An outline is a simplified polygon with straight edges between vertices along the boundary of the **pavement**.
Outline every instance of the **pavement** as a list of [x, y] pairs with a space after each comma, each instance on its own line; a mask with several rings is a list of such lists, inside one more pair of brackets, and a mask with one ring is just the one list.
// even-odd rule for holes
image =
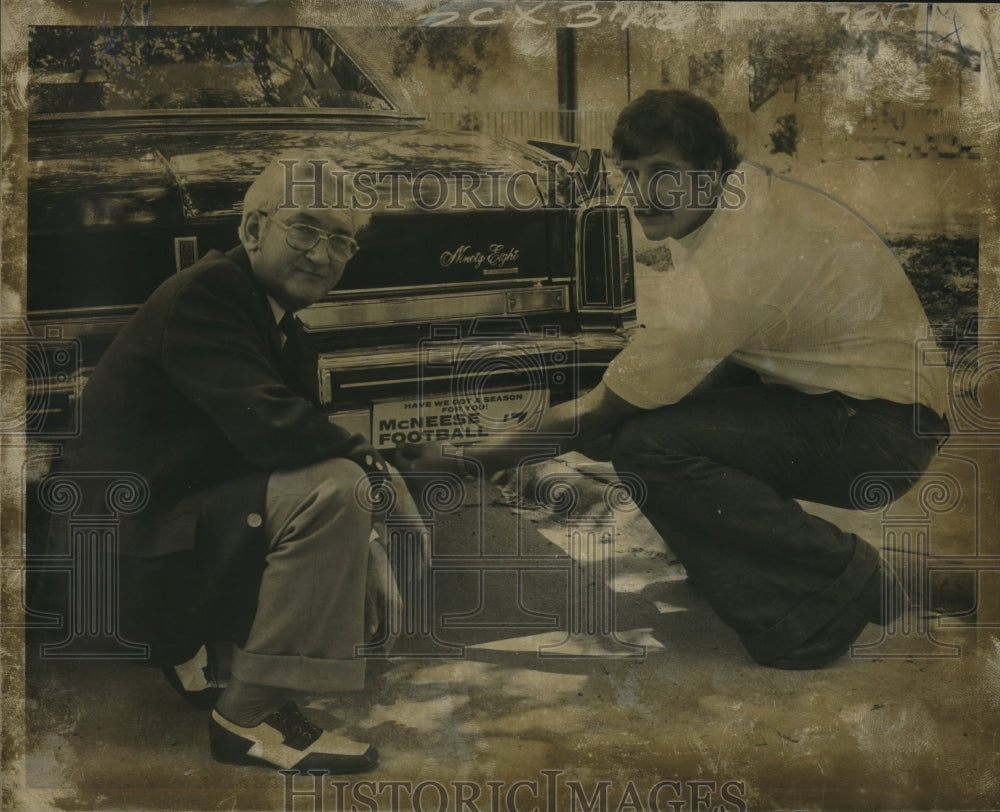
[[[806, 506], [886, 548], [897, 567], [936, 561], [921, 613], [887, 628], [869, 626], [850, 655], [819, 671], [791, 672], [758, 667], [686, 579], [682, 568], [605, 468], [571, 456], [527, 469], [514, 483], [472, 483], [456, 497], [440, 499], [433, 521], [435, 572], [432, 589], [410, 598], [413, 611], [391, 658], [372, 660], [363, 694], [301, 698], [309, 716], [380, 748], [380, 767], [364, 776], [287, 776], [266, 769], [217, 765], [208, 754], [207, 716], [175, 695], [158, 671], [115, 660], [62, 660], [38, 655], [53, 632], [29, 632], [25, 675], [23, 740], [5, 730], [6, 746], [24, 754], [9, 770], [5, 807], [25, 809], [372, 810], [660, 810], [817, 809], [1000, 809], [1000, 635], [975, 605], [968, 566], [982, 542], [980, 466], [966, 454], [944, 454], [917, 489], [892, 507], [853, 512]], [[912, 555], [924, 543], [932, 559]]]

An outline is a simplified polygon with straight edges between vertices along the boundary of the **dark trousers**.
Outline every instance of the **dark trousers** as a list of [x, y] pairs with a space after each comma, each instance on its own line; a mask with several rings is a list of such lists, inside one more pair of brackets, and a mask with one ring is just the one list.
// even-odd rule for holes
[[[869, 543], [802, 509], [795, 498], [852, 509], [851, 486], [858, 476], [878, 471], [905, 475], [885, 478], [896, 499], [917, 481], [935, 453], [939, 438], [917, 438], [913, 432], [915, 406], [880, 401], [857, 401], [838, 394], [809, 395], [778, 385], [749, 385], [698, 392], [673, 405], [640, 414], [623, 425], [612, 442], [612, 460], [617, 471], [638, 475], [648, 488], [641, 509], [685, 567], [692, 582], [702, 590], [722, 620], [738, 633], [749, 653], [764, 664], [790, 652], [847, 609], [860, 595], [879, 565], [879, 555]], [[926, 409], [920, 424], [947, 427], [943, 420]]]

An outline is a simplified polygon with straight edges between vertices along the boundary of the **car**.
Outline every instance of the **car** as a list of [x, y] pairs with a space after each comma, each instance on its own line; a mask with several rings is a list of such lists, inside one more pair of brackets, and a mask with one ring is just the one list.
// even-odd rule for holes
[[290, 152], [313, 155], [316, 171], [328, 171], [328, 160], [355, 173], [355, 203], [372, 211], [371, 224], [357, 236], [361, 248], [335, 290], [299, 315], [320, 356], [316, 372], [329, 418], [367, 435], [379, 448], [417, 439], [467, 440], [510, 425], [537, 420], [546, 407], [594, 385], [634, 328], [636, 302], [628, 211], [609, 201], [601, 151], [562, 142], [525, 142], [478, 132], [433, 130], [374, 67], [365, 65], [359, 34], [304, 27], [46, 25], [31, 27], [29, 38], [28, 329], [28, 426], [33, 437], [56, 440], [74, 431], [74, 403], [95, 364], [123, 324], [158, 285], [211, 249], [235, 246], [243, 194], [255, 176], [276, 156]]

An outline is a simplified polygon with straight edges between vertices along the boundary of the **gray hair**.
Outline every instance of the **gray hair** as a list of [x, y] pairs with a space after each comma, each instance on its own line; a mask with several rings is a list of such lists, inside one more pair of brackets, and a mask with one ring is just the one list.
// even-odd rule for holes
[[[280, 207], [311, 205], [318, 205], [315, 184], [302, 180], [303, 175], [318, 180], [322, 183], [322, 202], [329, 208], [343, 209], [349, 214], [356, 233], [369, 225], [371, 212], [352, 206], [354, 188], [350, 173], [332, 160], [294, 154], [279, 156], [260, 173], [244, 195], [242, 218], [238, 230], [240, 240], [246, 242], [246, 223], [251, 213], [258, 212], [273, 214]], [[293, 185], [287, 182], [294, 178]]]

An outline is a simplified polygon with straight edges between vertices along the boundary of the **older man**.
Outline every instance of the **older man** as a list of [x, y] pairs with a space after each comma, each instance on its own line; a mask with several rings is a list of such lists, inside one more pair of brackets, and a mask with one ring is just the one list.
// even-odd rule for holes
[[[317, 170], [303, 159], [278, 160], [262, 172], [245, 195], [239, 246], [225, 253], [214, 251], [161, 285], [123, 329], [99, 363], [82, 396], [83, 436], [67, 449], [63, 471], [135, 472], [148, 482], [151, 502], [138, 515], [124, 518], [120, 534], [121, 614], [124, 636], [151, 644], [153, 655], [176, 682], [192, 688], [212, 640], [233, 642], [232, 674], [210, 717], [211, 754], [219, 761], [338, 772], [362, 771], [377, 763], [376, 750], [310, 724], [292, 701], [296, 692], [356, 691], [364, 687], [365, 665], [355, 651], [365, 640], [366, 582], [381, 582], [383, 596], [392, 591], [391, 575], [369, 569], [373, 523], [364, 480], [396, 476], [368, 441], [330, 422], [318, 401], [315, 365], [293, 313], [321, 299], [339, 280], [358, 247], [354, 237], [367, 218], [341, 203], [351, 196], [333, 186], [345, 176], [327, 162], [322, 195], [314, 184], [301, 183]], [[404, 491], [397, 495], [412, 508]]]
[[[947, 431], [941, 370], [916, 367], [916, 343], [927, 336], [928, 324], [916, 295], [891, 251], [863, 220], [831, 197], [742, 159], [712, 104], [684, 91], [649, 91], [622, 110], [613, 133], [613, 148], [645, 237], [668, 242], [676, 267], [653, 283], [652, 308], [640, 303], [641, 327], [592, 392], [548, 411], [540, 431], [577, 435], [563, 450], [612, 433], [611, 458], [617, 470], [641, 477], [649, 494], [641, 509], [686, 567], [690, 578], [759, 664], [804, 670], [825, 665], [845, 654], [868, 622], [886, 623], [906, 602], [898, 582], [869, 543], [802, 509], [796, 498], [853, 508], [852, 485], [864, 474], [892, 472], [885, 482], [899, 494], [920, 477]], [[516, 436], [451, 451], [434, 446], [404, 447], [400, 465], [415, 469], [455, 468], [492, 470], [519, 463]]]

